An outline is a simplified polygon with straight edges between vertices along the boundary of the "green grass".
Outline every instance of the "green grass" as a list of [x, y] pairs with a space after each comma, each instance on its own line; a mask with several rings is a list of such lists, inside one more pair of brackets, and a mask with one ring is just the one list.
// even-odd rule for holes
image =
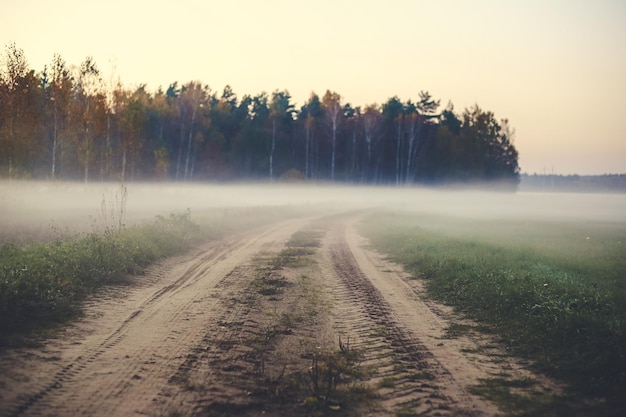
[[430, 215], [387, 213], [371, 217], [362, 227], [374, 246], [405, 266], [416, 277], [426, 278], [430, 295], [457, 308], [499, 335], [516, 354], [533, 359], [541, 370], [568, 383], [573, 392], [588, 398], [604, 398], [611, 409], [626, 408], [623, 392], [626, 380], [626, 224], [585, 223], [536, 221], [486, 221], [446, 218]]
[[49, 244], [36, 244], [22, 248], [7, 243], [0, 247], [0, 343], [7, 342], [16, 334], [23, 334], [38, 328], [45, 328], [68, 319], [80, 311], [80, 303], [85, 297], [104, 285], [127, 283], [130, 276], [156, 260], [181, 252], [200, 239], [200, 228], [190, 220], [188, 214], [157, 218], [151, 223], [124, 229], [118, 232], [92, 233], [54, 242]]

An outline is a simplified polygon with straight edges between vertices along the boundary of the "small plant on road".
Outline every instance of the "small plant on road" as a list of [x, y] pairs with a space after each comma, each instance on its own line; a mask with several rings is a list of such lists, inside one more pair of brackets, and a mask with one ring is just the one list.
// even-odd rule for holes
[[322, 404], [333, 409], [338, 409], [346, 393], [341, 393], [340, 384], [347, 383], [351, 380], [357, 378], [362, 374], [359, 370], [360, 360], [360, 356], [359, 352], [351, 348], [349, 340], [345, 343], [339, 338], [339, 349], [335, 351], [325, 351], [320, 348], [316, 349], [312, 356], [311, 363], [308, 373], [308, 388], [312, 399], [309, 399], [308, 404], [317, 403]]

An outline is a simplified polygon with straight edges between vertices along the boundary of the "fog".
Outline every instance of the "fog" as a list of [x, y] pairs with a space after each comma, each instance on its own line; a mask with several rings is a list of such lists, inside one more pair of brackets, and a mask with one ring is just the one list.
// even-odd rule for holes
[[[127, 187], [126, 216], [127, 224], [190, 209], [192, 213], [199, 213], [213, 208], [232, 207], [297, 206], [333, 210], [388, 208], [469, 218], [490, 219], [536, 219], [626, 222], [626, 194], [587, 194], [531, 192], [501, 193], [484, 191], [428, 189], [411, 187], [382, 187], [312, 184], [191, 184], [169, 183], [128, 183]], [[33, 182], [29, 181], [0, 181], [0, 224], [5, 234], [41, 233], [50, 228], [85, 231], [95, 227], [103, 220], [102, 204], [113, 209], [120, 197], [120, 183]]]

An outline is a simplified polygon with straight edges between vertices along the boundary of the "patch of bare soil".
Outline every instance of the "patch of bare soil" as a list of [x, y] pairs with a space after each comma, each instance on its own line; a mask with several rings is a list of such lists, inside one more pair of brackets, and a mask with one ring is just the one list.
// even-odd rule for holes
[[[488, 338], [472, 331], [449, 338], [451, 312], [423, 298], [423, 289], [397, 266], [370, 250], [354, 228], [359, 216], [349, 213], [313, 221], [309, 219], [292, 220], [199, 247], [193, 254], [168, 260], [148, 270], [138, 285], [100, 296], [86, 307], [86, 316], [40, 347], [9, 350], [0, 354], [0, 415], [9, 417], [72, 415], [99, 416], [152, 416], [353, 415], [386, 416], [402, 415], [465, 416], [490, 416], [498, 414], [496, 406], [468, 392], [481, 379], [505, 374], [517, 378], [534, 377]], [[546, 383], [535, 384], [532, 389], [555, 389]]]

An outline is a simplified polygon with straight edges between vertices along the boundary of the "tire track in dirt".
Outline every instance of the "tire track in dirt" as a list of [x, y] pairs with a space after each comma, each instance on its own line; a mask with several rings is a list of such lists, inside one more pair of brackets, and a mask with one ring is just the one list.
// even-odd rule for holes
[[[188, 354], [206, 334], [207, 327], [218, 319], [222, 312], [217, 310], [215, 293], [219, 282], [237, 275], [237, 267], [259, 253], [283, 242], [305, 220], [291, 220], [255, 233], [224, 241], [217, 245], [209, 244], [204, 251], [190, 260], [173, 265], [165, 274], [173, 278], [136, 294], [131, 291], [128, 299], [118, 304], [126, 304], [118, 314], [109, 314], [105, 311], [98, 311], [96, 322], [100, 323], [105, 318], [115, 319], [107, 334], [100, 332], [92, 337], [88, 334], [73, 340], [69, 339], [51, 345], [57, 354], [49, 361], [45, 359], [46, 354], [34, 350], [43, 360], [34, 362], [26, 355], [19, 359], [26, 359], [26, 363], [34, 368], [17, 375], [22, 381], [17, 387], [28, 391], [2, 396], [2, 415], [13, 417], [25, 415], [41, 416], [52, 415], [128, 415], [138, 413], [150, 405], [169, 379], [176, 373]], [[12, 386], [14, 381], [1, 381], [3, 387]], [[115, 310], [116, 299], [106, 305]], [[6, 362], [0, 366], [6, 368], [12, 366]], [[1, 359], [9, 361], [15, 358], [7, 357]]]
[[[46, 397], [54, 390], [55, 397], [65, 394], [67, 390], [64, 385], [75, 379], [89, 366], [94, 363], [109, 350], [115, 348], [128, 337], [128, 327], [136, 322], [139, 316], [152, 309], [152, 305], [168, 292], [172, 292], [182, 284], [193, 278], [195, 271], [202, 265], [208, 265], [215, 256], [215, 249], [206, 256], [203, 256], [196, 260], [183, 275], [173, 283], [158, 290], [142, 303], [107, 336], [95, 346], [88, 346], [68, 364], [55, 374], [51, 383], [29, 397], [7, 415], [18, 416], [24, 414], [27, 410], [29, 415], [37, 415], [42, 413], [41, 409], [47, 409], [54, 408], [54, 402], [56, 398], [51, 400]], [[114, 382], [112, 386], [106, 386], [106, 381], [104, 386], [90, 397], [90, 403], [99, 404], [105, 396], [113, 392], [114, 395], [120, 391], [118, 387], [119, 382]], [[131, 372], [131, 379], [138, 379], [137, 366], [130, 366], [126, 369], [126, 373]], [[120, 375], [119, 381], [128, 381], [128, 374]], [[89, 411], [81, 408], [85, 404], [79, 404], [76, 411]], [[172, 316], [172, 321], [176, 321], [179, 317], [179, 312]], [[75, 394], [69, 393], [71, 400], [77, 398]], [[129, 359], [128, 354], [124, 358]], [[103, 371], [97, 371], [97, 375]]]
[[255, 357], [244, 342], [258, 334], [260, 326], [255, 314], [250, 314], [253, 306], [247, 302], [245, 290], [249, 288], [250, 282], [254, 279], [255, 271], [252, 263], [246, 263], [238, 266], [216, 284], [216, 289], [220, 294], [215, 316], [203, 331], [203, 335], [179, 366], [176, 373], [169, 378], [168, 385], [162, 388], [147, 415], [171, 415], [188, 416], [204, 414], [208, 408], [214, 407], [247, 408], [251, 407], [249, 399], [250, 390], [254, 388], [242, 375], [253, 373], [258, 364], [252, 363]]
[[171, 381], [176, 387], [166, 388], [159, 397], [160, 402], [148, 415], [212, 416], [301, 415], [318, 415], [319, 409], [305, 406], [306, 398], [312, 399], [314, 394], [307, 389], [308, 372], [312, 359], [320, 345], [327, 346], [323, 341], [328, 324], [327, 301], [322, 295], [316, 259], [317, 244], [310, 241], [299, 247], [293, 239], [296, 234], [314, 235], [323, 234], [313, 223], [292, 233], [290, 244], [271, 247], [263, 255], [239, 266], [234, 277], [219, 282], [221, 313], [217, 321], [207, 327], [206, 334], [196, 348], [192, 351]]
[[[412, 279], [399, 265], [389, 262], [381, 255], [366, 248], [369, 242], [356, 231], [356, 225], [364, 216], [351, 216], [342, 220], [329, 240], [328, 249], [333, 268], [341, 279], [335, 286], [338, 330], [348, 334], [355, 331], [362, 338], [360, 344], [365, 353], [366, 361], [379, 369], [372, 381], [378, 381], [381, 410], [414, 413], [409, 415], [435, 415], [490, 416], [499, 415], [500, 411], [493, 403], [470, 393], [470, 389], [486, 379], [497, 378], [534, 381], [531, 386], [518, 392], [531, 397], [535, 394], [559, 392], [563, 387], [545, 377], [534, 373], [518, 359], [507, 354], [506, 350], [489, 336], [471, 329], [474, 323], [455, 317], [453, 310], [426, 298], [426, 292], [422, 281]], [[452, 336], [448, 332], [453, 323], [460, 323], [468, 329], [466, 333]], [[352, 302], [352, 318], [344, 311], [345, 301]], [[378, 326], [379, 332], [366, 331], [374, 324]]]
[[[363, 361], [362, 366], [374, 370], [366, 381], [378, 397], [376, 411], [381, 415], [395, 415], [399, 412], [412, 413], [411, 415], [466, 416], [495, 415], [498, 410], [492, 404], [469, 394], [464, 386], [460, 385], [445, 365], [438, 360], [431, 347], [422, 342], [423, 335], [417, 334], [403, 323], [393, 300], [386, 299], [371, 279], [371, 268], [367, 274], [361, 268], [362, 260], [355, 257], [352, 230], [348, 232], [346, 228], [355, 220], [351, 218], [344, 220], [334, 228], [327, 242], [327, 255], [337, 278], [330, 286], [333, 296], [335, 332], [345, 340], [350, 337], [351, 345], [362, 354]], [[413, 304], [401, 308], [414, 309]], [[418, 320], [428, 318], [412, 317]]]

